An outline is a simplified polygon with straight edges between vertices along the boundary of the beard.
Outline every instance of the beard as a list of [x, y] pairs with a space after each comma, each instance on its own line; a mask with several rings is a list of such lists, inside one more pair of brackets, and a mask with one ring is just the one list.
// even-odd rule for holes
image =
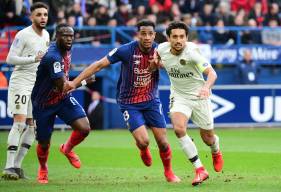
[[34, 26], [35, 24], [36, 28], [41, 29], [45, 29], [46, 28], [46, 24], [36, 23], [35, 21]]

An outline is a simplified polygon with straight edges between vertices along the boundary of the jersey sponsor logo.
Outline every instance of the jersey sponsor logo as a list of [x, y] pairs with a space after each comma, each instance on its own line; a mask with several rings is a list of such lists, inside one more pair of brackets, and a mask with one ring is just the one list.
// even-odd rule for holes
[[134, 68], [134, 72], [137, 76], [135, 81], [134, 82], [134, 87], [144, 87], [148, 85], [151, 81], [152, 77], [151, 78], [151, 74], [148, 69], [149, 68], [144, 69]]
[[58, 73], [62, 71], [61, 67], [61, 63], [60, 62], [56, 62], [53, 64], [54, 72], [54, 73]]
[[138, 75], [143, 74], [150, 74], [148, 68], [144, 69], [134, 68], [134, 73]]
[[108, 55], [111, 56], [117, 51], [117, 48], [115, 48], [111, 51], [110, 51]]
[[173, 77], [174, 78], [189, 78], [195, 75], [194, 74], [193, 72], [181, 73], [179, 69], [177, 68], [171, 68], [170, 72], [169, 70], [168, 72], [169, 76]]
[[134, 53], [133, 58], [135, 59], [139, 59], [143, 57], [142, 55], [135, 55]]

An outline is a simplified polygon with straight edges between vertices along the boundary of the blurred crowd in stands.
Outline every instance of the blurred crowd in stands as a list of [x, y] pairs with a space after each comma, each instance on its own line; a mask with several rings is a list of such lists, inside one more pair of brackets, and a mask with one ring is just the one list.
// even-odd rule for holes
[[[50, 7], [49, 16], [49, 26], [53, 26], [62, 23], [67, 23], [74, 27], [103, 25], [101, 26], [134, 26], [141, 18], [147, 18], [157, 23], [158, 28], [164, 28], [171, 20], [181, 20], [191, 27], [200, 26], [215, 26], [219, 27], [230, 26], [242, 26], [259, 27], [266, 26], [273, 28], [281, 25], [281, 0], [0, 0], [0, 28], [13, 25], [29, 25], [30, 22], [28, 18], [30, 5], [35, 2], [39, 1], [47, 3]], [[220, 44], [232, 43], [236, 41], [236, 34], [231, 31], [222, 29], [213, 31], [204, 30], [194, 31], [190, 34], [190, 39], [199, 43]], [[268, 30], [261, 31], [244, 31], [242, 37], [241, 42], [246, 44], [255, 43], [261, 43], [275, 45], [281, 45], [281, 35], [280, 31]], [[95, 30], [82, 30], [76, 29], [76, 38], [81, 39], [81, 42], [90, 42], [95, 45], [102, 43], [109, 43], [111, 34], [107, 31]], [[160, 42], [164, 40], [166, 36], [159, 34], [156, 41]]]

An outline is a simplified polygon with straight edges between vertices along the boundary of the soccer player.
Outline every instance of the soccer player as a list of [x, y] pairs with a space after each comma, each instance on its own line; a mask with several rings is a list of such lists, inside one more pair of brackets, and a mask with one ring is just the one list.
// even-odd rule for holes
[[[211, 93], [211, 89], [217, 77], [216, 73], [210, 64], [201, 54], [197, 45], [191, 42], [187, 42], [189, 29], [183, 22], [174, 22], [170, 23], [166, 31], [169, 42], [166, 42], [159, 45], [157, 52], [160, 59], [160, 65], [164, 66], [169, 76], [171, 83], [170, 108], [170, 114], [172, 123], [175, 133], [178, 138], [181, 147], [183, 151], [195, 168], [195, 177], [192, 182], [192, 185], [195, 186], [201, 183], [209, 177], [209, 175], [200, 161], [196, 147], [193, 141], [187, 134], [187, 130], [186, 126], [189, 119], [192, 119], [193, 123], [200, 127], [200, 134], [202, 139], [206, 145], [210, 146], [212, 154], [214, 170], [219, 173], [223, 167], [223, 161], [222, 154], [219, 147], [219, 137], [214, 132], [214, 127], [211, 104], [209, 97]], [[207, 77], [206, 82], [203, 77], [204, 73]]]
[[3, 177], [6, 179], [12, 179], [16, 180], [19, 178], [26, 178], [21, 167], [22, 162], [33, 142], [35, 137], [34, 134], [34, 125], [32, 117], [31, 92], [35, 82], [37, 67], [43, 55], [47, 50], [49, 43], [49, 33], [44, 29], [47, 23], [48, 17], [48, 8], [46, 4], [40, 3], [34, 3], [31, 7], [31, 15], [32, 25], [18, 32], [7, 56], [7, 63], [15, 65], [15, 68], [10, 79], [8, 93], [8, 107], [13, 115], [13, 124], [8, 136], [7, 158], [5, 168], [3, 172]]
[[106, 56], [100, 60], [92, 64], [88, 67], [77, 77], [72, 81], [68, 83], [70, 89], [73, 89], [78, 86], [80, 82], [106, 67], [117, 62], [121, 62], [121, 72], [117, 87], [117, 100], [129, 130], [136, 141], [136, 144], [140, 151], [140, 155], [143, 162], [146, 166], [151, 166], [152, 162], [152, 159], [149, 147], [149, 137], [145, 126], [150, 127], [158, 144], [160, 156], [164, 167], [164, 174], [168, 182], [180, 182], [180, 180], [173, 172], [171, 162], [172, 152], [167, 140], [166, 131], [166, 123], [162, 111], [162, 107], [159, 99], [157, 95], [157, 90], [159, 78], [159, 70], [152, 72], [149, 69], [150, 64], [149, 62], [153, 57], [154, 52], [156, 45], [154, 42], [155, 34], [155, 25], [153, 22], [146, 20], [142, 20], [137, 25], [137, 30], [138, 40], [126, 44], [114, 49]]
[[71, 49], [74, 36], [74, 30], [69, 26], [65, 24], [61, 24], [56, 27], [56, 41], [51, 44], [46, 54], [42, 59], [38, 67], [37, 76], [31, 97], [33, 106], [33, 114], [36, 124], [36, 138], [38, 142], [37, 149], [37, 155], [39, 162], [39, 167], [37, 181], [43, 184], [48, 183], [48, 171], [47, 162], [49, 151], [51, 137], [56, 116], [57, 116], [73, 128], [73, 131], [66, 143], [60, 146], [60, 152], [66, 156], [73, 167], [80, 168], [81, 164], [78, 156], [71, 150], [77, 145], [83, 141], [85, 137], [89, 134], [90, 126], [84, 110], [70, 93], [63, 92], [66, 80], [68, 80], [71, 60]]

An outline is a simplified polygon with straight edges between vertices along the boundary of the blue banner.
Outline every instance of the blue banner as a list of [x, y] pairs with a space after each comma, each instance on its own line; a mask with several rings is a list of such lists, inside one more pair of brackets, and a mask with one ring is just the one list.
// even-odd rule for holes
[[252, 54], [253, 60], [257, 62], [259, 64], [281, 64], [281, 50], [279, 46], [259, 45], [239, 45], [241, 46], [235, 45], [229, 46], [217, 45], [213, 45], [209, 50], [211, 52], [206, 52], [208, 49], [205, 48], [203, 54], [210, 59], [211, 63], [214, 64], [239, 64], [243, 59], [243, 54], [245, 50], [246, 49], [250, 50]]
[[[215, 123], [217, 125], [221, 124], [225, 125], [238, 124], [251, 124], [255, 125], [259, 124], [263, 125], [268, 124], [277, 125], [281, 125], [281, 86], [274, 85], [268, 86], [218, 86], [213, 89], [213, 94], [211, 98], [214, 117]], [[170, 124], [170, 120], [168, 116], [169, 109], [168, 108], [170, 91], [168, 86], [160, 87], [160, 96], [163, 106], [164, 113], [168, 124]]]
[[[238, 64], [242, 61], [243, 57], [244, 49], [248, 49], [251, 51], [254, 62], [255, 60], [259, 64], [270, 64], [268, 65], [277, 64], [281, 64], [281, 50], [279, 46], [259, 45], [218, 45], [198, 44], [199, 47], [203, 55], [213, 64], [234, 64], [232, 65]], [[82, 46], [76, 45], [73, 47], [72, 58], [72, 62], [75, 64], [89, 64], [96, 60], [98, 60], [107, 55], [108, 52], [114, 48], [108, 47], [104, 47]]]

